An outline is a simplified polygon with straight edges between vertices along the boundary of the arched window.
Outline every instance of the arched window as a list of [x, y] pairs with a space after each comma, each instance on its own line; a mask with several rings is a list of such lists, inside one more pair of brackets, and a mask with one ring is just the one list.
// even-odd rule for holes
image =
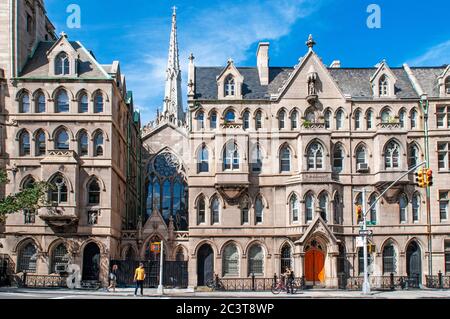
[[399, 168], [400, 166], [400, 148], [399, 144], [394, 141], [392, 141], [386, 146], [385, 153], [385, 167], [386, 169]]
[[22, 156], [30, 156], [31, 152], [30, 140], [30, 136], [28, 132], [24, 130], [23, 130], [19, 138], [19, 155]]
[[257, 144], [256, 145], [253, 149], [251, 155], [251, 171], [254, 173], [260, 173], [262, 168], [262, 164], [263, 158], [260, 146], [261, 145]]
[[225, 114], [225, 118], [226, 122], [230, 123], [234, 123], [235, 121], [236, 120], [234, 111], [230, 110]]
[[381, 115], [381, 120], [383, 124], [387, 124], [393, 122], [393, 118], [391, 114], [391, 112], [389, 108], [385, 108], [382, 112]]
[[163, 182], [162, 189], [162, 208], [161, 206], [162, 215], [165, 220], [169, 220], [171, 212], [171, 198], [173, 195], [171, 191], [171, 183], [169, 179], [167, 179]]
[[204, 223], [206, 222], [205, 218], [206, 216], [205, 211], [206, 213], [205, 201], [204, 197], [202, 197], [198, 199], [197, 208], [197, 223], [200, 224]]
[[362, 145], [360, 145], [356, 150], [356, 155], [357, 171], [360, 166], [361, 168], [361, 165], [367, 164], [366, 150], [364, 146]]
[[223, 170], [239, 170], [240, 160], [239, 153], [237, 145], [233, 142], [230, 142], [226, 144], [226, 145], [223, 152]]
[[211, 203], [211, 220], [212, 224], [218, 224], [220, 221], [220, 202], [218, 198], [216, 197], [214, 197]]
[[248, 198], [249, 197], [244, 197], [241, 202], [240, 204], [241, 214], [241, 224], [248, 224], [249, 222], [249, 216], [250, 202]]
[[251, 276], [252, 274], [257, 275], [263, 275], [264, 273], [264, 266], [263, 268], [264, 260], [264, 255], [262, 247], [258, 245], [254, 245], [249, 249], [248, 256], [248, 276]]
[[333, 200], [333, 208], [334, 220], [335, 224], [340, 224], [342, 221], [342, 210], [341, 199], [338, 193], [336, 193]]
[[36, 156], [45, 156], [46, 154], [46, 137], [45, 133], [46, 132], [40, 131], [36, 134], [35, 145], [35, 150]]
[[322, 193], [319, 197], [319, 206], [321, 214], [322, 219], [326, 222], [328, 221], [328, 197], [326, 193]]
[[245, 130], [249, 129], [250, 121], [250, 113], [247, 111], [245, 111], [243, 115], [243, 126], [244, 130]]
[[285, 128], [285, 120], [286, 114], [284, 110], [283, 110], [279, 112], [278, 117], [278, 126], [280, 130]]
[[65, 179], [60, 175], [58, 175], [54, 177], [50, 183], [53, 187], [50, 188], [49, 193], [49, 201], [50, 201], [57, 204], [63, 203], [67, 203], [68, 199], [68, 194], [67, 185]]
[[324, 169], [323, 168], [323, 157], [324, 153], [321, 144], [314, 142], [308, 147], [307, 154], [307, 160], [308, 170]]
[[94, 180], [91, 181], [88, 187], [88, 203], [91, 205], [96, 205], [100, 204], [100, 187], [98, 181], [94, 179]]
[[310, 193], [308, 193], [305, 198], [305, 216], [306, 222], [312, 221], [313, 217], [314, 209], [314, 198], [312, 194]]
[[60, 90], [57, 95], [56, 98], [56, 113], [65, 113], [69, 112], [69, 99], [66, 91], [64, 90]]
[[60, 150], [69, 150], [69, 136], [68, 132], [64, 129], [60, 129], [56, 135], [55, 142], [55, 149]]
[[418, 114], [416, 110], [417, 109], [413, 109], [410, 114], [410, 121], [411, 129], [416, 129], [417, 127]]
[[[379, 204], [377, 204], [373, 206], [370, 211], [370, 221], [374, 223], [378, 222], [377, 221], [377, 205]], [[374, 204], [377, 198], [377, 194], [372, 194], [369, 199], [369, 203], [368, 201], [369, 207], [370, 207]]]
[[79, 112], [82, 113], [87, 113], [88, 111], [88, 97], [86, 93], [84, 93], [80, 96], [79, 101]]
[[405, 223], [407, 220], [407, 213], [408, 203], [408, 199], [405, 194], [401, 194], [399, 200], [399, 209], [400, 221], [401, 223]]
[[396, 273], [396, 252], [394, 247], [392, 243], [387, 243], [383, 249], [383, 273], [387, 275], [392, 273]]
[[379, 96], [388, 96], [389, 94], [389, 83], [388, 78], [386, 75], [382, 75], [379, 81]]
[[306, 121], [308, 121], [310, 123], [315, 123], [316, 121], [314, 112], [311, 110], [307, 110], [309, 111], [306, 111], [304, 116]]
[[445, 271], [446, 275], [450, 274], [450, 241], [445, 241], [444, 247], [445, 255]]
[[[61, 243], [53, 249], [51, 261], [51, 268], [50, 272], [53, 273], [58, 273], [62, 271], [64, 271], [65, 267], [67, 266], [69, 261], [69, 257], [68, 252], [66, 246], [62, 243]], [[60, 268], [63, 267], [63, 269]]]
[[405, 124], [406, 112], [403, 108], [399, 113], [399, 123], [401, 128], [405, 128]]
[[21, 248], [18, 254], [18, 267], [17, 272], [21, 272], [34, 273], [36, 272], [37, 252], [36, 246], [33, 243], [29, 242]]
[[60, 52], [55, 59], [55, 75], [67, 75], [70, 73], [69, 68], [70, 64], [69, 63], [69, 59], [66, 53], [64, 52]]
[[298, 112], [295, 110], [294, 110], [291, 115], [291, 129], [293, 130], [298, 128]]
[[103, 96], [101, 93], [97, 93], [95, 96], [94, 101], [94, 113], [102, 113], [104, 110], [104, 101]]
[[257, 130], [262, 128], [262, 113], [261, 111], [257, 111], [255, 117], [255, 129]]
[[366, 117], [366, 125], [367, 129], [372, 129], [373, 127], [373, 112], [374, 111], [370, 110], [368, 112], [367, 110]]
[[222, 263], [223, 272], [223, 276], [238, 276], [239, 274], [239, 254], [237, 248], [234, 244], [228, 244], [225, 248], [223, 252], [223, 259]]
[[344, 159], [344, 153], [343, 149], [341, 145], [337, 145], [334, 150], [333, 157], [333, 171], [336, 173], [341, 173], [343, 169]]
[[409, 156], [408, 160], [409, 164], [409, 168], [412, 168], [418, 165], [419, 163], [419, 155], [420, 153], [418, 148], [417, 145], [413, 144], [409, 146]]
[[342, 110], [338, 110], [336, 113], [336, 129], [338, 130], [343, 129], [344, 123], [344, 112]]
[[209, 171], [209, 167], [208, 160], [209, 156], [208, 151], [205, 145], [204, 145], [199, 149], [197, 159], [198, 157], [198, 161], [197, 165], [198, 169], [198, 173], [204, 172], [208, 172]]
[[197, 113], [197, 128], [200, 130], [205, 128], [204, 123], [204, 113], [205, 112], [201, 111]]
[[216, 112], [212, 112], [212, 113], [210, 117], [210, 128], [212, 129], [216, 129], [217, 127], [217, 114]]
[[355, 123], [355, 129], [357, 130], [361, 129], [361, 111], [359, 110], [358, 109], [355, 113], [354, 117]]
[[419, 194], [415, 192], [412, 198], [412, 216], [413, 222], [418, 222], [420, 217], [420, 208], [421, 198]]
[[78, 137], [78, 142], [79, 156], [86, 156], [88, 155], [89, 141], [87, 133], [85, 131], [81, 131]]
[[23, 93], [20, 99], [20, 102], [19, 113], [29, 113], [30, 111], [30, 98], [28, 94], [27, 93]]
[[185, 259], [184, 252], [182, 248], [180, 247], [176, 252], [176, 261], [184, 261]]
[[264, 209], [264, 205], [261, 196], [258, 196], [255, 202], [255, 224], [261, 224], [263, 221]]
[[44, 94], [43, 93], [39, 93], [36, 98], [35, 111], [37, 113], [44, 113], [46, 110], [46, 99]]
[[281, 253], [281, 270], [280, 274], [281, 274], [285, 273], [286, 269], [292, 267], [292, 252], [291, 247], [290, 245], [286, 243], [282, 248]]
[[226, 78], [225, 83], [225, 96], [234, 96], [235, 94], [235, 83], [234, 79], [232, 75], [230, 75]]
[[331, 127], [331, 119], [332, 115], [330, 110], [327, 110], [324, 114], [324, 121], [325, 127], [326, 129], [330, 129]]
[[290, 172], [291, 170], [291, 154], [290, 150], [288, 146], [284, 146], [280, 151], [280, 172]]
[[298, 222], [299, 220], [299, 200], [296, 194], [295, 193], [291, 196], [290, 203], [290, 212], [291, 218], [293, 222]]
[[446, 78], [445, 83], [445, 90], [446, 94], [450, 94], [450, 76]]
[[104, 142], [103, 133], [101, 132], [97, 132], [94, 137], [94, 155], [95, 157], [99, 157], [104, 155]]

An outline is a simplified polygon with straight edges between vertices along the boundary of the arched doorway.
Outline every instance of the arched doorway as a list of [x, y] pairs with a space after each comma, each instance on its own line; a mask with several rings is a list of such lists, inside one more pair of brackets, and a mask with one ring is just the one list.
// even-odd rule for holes
[[88, 243], [84, 249], [83, 258], [83, 267], [82, 280], [93, 281], [99, 281], [100, 265], [100, 250], [97, 244], [93, 242]]
[[325, 255], [324, 250], [321, 244], [319, 244], [316, 240], [312, 240], [310, 244], [305, 247], [306, 252], [305, 257], [305, 281], [314, 283], [312, 285], [323, 283], [325, 282]]
[[198, 286], [206, 286], [207, 281], [214, 278], [214, 254], [212, 249], [210, 245], [204, 244], [199, 250], [197, 256], [197, 264]]
[[416, 279], [417, 277], [418, 281], [417, 284], [421, 284], [422, 271], [421, 260], [421, 251], [419, 246], [416, 241], [412, 241], [408, 246], [407, 251], [406, 257], [408, 258], [406, 259], [407, 265], [407, 273], [408, 277], [412, 279]]

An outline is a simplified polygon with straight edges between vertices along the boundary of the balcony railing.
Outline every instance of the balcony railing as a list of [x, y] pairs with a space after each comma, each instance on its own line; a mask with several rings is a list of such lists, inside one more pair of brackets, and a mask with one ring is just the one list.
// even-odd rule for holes
[[402, 128], [400, 123], [398, 122], [383, 122], [378, 125], [378, 127], [381, 129], [388, 129], [386, 130], [400, 129]]
[[241, 123], [231, 122], [223, 122], [225, 123], [221, 124], [221, 128], [224, 129], [241, 129], [243, 125]]

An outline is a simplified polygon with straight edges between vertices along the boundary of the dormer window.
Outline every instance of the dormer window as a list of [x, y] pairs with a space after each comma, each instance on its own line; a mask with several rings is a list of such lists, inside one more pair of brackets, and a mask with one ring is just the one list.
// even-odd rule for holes
[[227, 77], [225, 83], [225, 96], [234, 96], [235, 94], [235, 82], [233, 76], [231, 76], [231, 75]]
[[388, 79], [386, 75], [384, 75], [380, 78], [379, 83], [379, 95], [382, 96], [388, 96], [389, 94], [389, 83]]
[[64, 52], [60, 52], [55, 59], [55, 75], [68, 75], [69, 73], [69, 65], [70, 67], [69, 59], [68, 55]]
[[445, 83], [445, 90], [446, 94], [450, 94], [450, 76], [446, 78]]

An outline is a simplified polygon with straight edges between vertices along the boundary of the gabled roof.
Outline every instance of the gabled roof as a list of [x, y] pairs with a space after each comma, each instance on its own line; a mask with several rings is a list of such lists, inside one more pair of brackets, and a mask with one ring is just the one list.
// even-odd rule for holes
[[[20, 74], [20, 78], [56, 78], [58, 77], [49, 76], [49, 61], [47, 57], [47, 52], [57, 43], [53, 41], [49, 42], [42, 41], [37, 46], [33, 54], [28, 60]], [[110, 70], [105, 70], [83, 46], [81, 43], [74, 41], [69, 41], [70, 44], [78, 54], [79, 58], [78, 65], [78, 79], [110, 79], [108, 72]]]
[[411, 67], [412, 72], [417, 79], [420, 85], [426, 94], [430, 97], [439, 97], [440, 95], [438, 83], [438, 78], [442, 75], [446, 68], [446, 66], [439, 67]]

